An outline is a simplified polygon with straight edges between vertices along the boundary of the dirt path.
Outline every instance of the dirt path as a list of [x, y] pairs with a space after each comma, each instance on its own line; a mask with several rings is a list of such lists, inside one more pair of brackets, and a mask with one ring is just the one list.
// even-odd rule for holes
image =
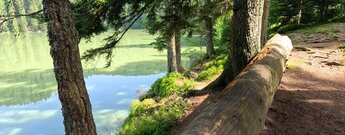
[[[345, 43], [345, 24], [335, 24], [333, 28], [325, 29], [325, 31], [307, 36], [301, 32], [293, 33], [289, 35], [293, 41], [295, 49], [291, 52], [291, 56], [288, 62], [288, 68], [284, 74], [282, 81], [274, 98], [272, 106], [268, 112], [264, 130], [259, 135], [345, 135], [345, 57], [345, 53], [340, 50], [338, 46]], [[218, 101], [219, 92], [211, 93], [205, 93], [191, 97], [187, 99], [191, 107], [186, 113], [176, 124], [173, 128], [173, 132], [179, 133], [206, 107], [211, 103]], [[342, 32], [333, 35], [328, 32], [333, 31], [336, 29]], [[208, 83], [203, 83], [201, 88]]]
[[[289, 69], [285, 72], [280, 86], [275, 96], [273, 104], [268, 113], [265, 129], [262, 131], [261, 135], [340, 135], [345, 135], [345, 66], [335, 66], [345, 64], [343, 54], [338, 47], [338, 45], [345, 42], [326, 42], [324, 43], [310, 43], [302, 45], [302, 48], [293, 50], [288, 65]], [[305, 49], [309, 51], [300, 51]]]

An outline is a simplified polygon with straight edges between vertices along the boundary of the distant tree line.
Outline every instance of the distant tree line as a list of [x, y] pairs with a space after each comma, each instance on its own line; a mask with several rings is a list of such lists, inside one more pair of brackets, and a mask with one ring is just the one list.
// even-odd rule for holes
[[304, 25], [309, 24], [316, 24], [325, 22], [330, 21], [338, 21], [345, 22], [345, 0], [271, 0], [270, 5], [270, 15], [269, 20], [271, 24], [271, 28], [273, 28], [273, 31], [284, 32], [282, 31], [287, 31], [290, 29], [295, 29], [299, 28]]
[[[42, 0], [4, 0], [0, 1], [0, 9], [1, 15], [6, 15], [11, 16], [21, 14], [27, 14], [32, 13], [38, 11], [43, 8], [42, 7]], [[46, 28], [44, 24], [39, 22], [37, 18], [30, 16], [23, 16], [25, 17], [21, 17], [15, 18], [5, 22], [0, 28], [0, 32], [18, 32], [23, 33], [31, 31], [32, 32], [42, 31], [46, 30]]]
[[[167, 50], [168, 56], [168, 72], [184, 72], [181, 62], [181, 37], [185, 33], [188, 35], [197, 29], [195, 26], [202, 26], [198, 29], [204, 29], [206, 37], [207, 52], [213, 55], [217, 55], [212, 47], [214, 35], [214, 20], [221, 18], [222, 26], [216, 27], [215, 29], [221, 30], [221, 36], [216, 35], [220, 41], [224, 41], [227, 51], [229, 60], [224, 67], [224, 71], [220, 77], [215, 81], [214, 86], [225, 86], [240, 73], [261, 49], [261, 45], [266, 42], [268, 9], [268, 4], [269, 0], [233, 0], [233, 2], [228, 0], [75, 0], [73, 5], [69, 0], [44, 0], [43, 5], [43, 17], [47, 24], [48, 37], [54, 66], [54, 71], [58, 87], [58, 92], [62, 107], [62, 112], [64, 119], [65, 130], [67, 135], [76, 135], [83, 134], [96, 135], [96, 127], [93, 119], [90, 101], [86, 89], [78, 44], [81, 38], [88, 38], [108, 30], [108, 28], [112, 28], [113, 34], [106, 38], [106, 44], [98, 48], [86, 51], [82, 58], [89, 60], [97, 57], [102, 56], [108, 59], [109, 66], [113, 56], [113, 50], [119, 41], [127, 31], [136, 22], [147, 15], [147, 28], [150, 34], [159, 34], [154, 45]], [[343, 16], [344, 6], [344, 2], [339, 0], [302, 0], [298, 1], [282, 0], [271, 0], [271, 25], [276, 24], [281, 27], [287, 24], [301, 23], [322, 22], [337, 16]], [[2, 0], [0, 10], [4, 9], [4, 13], [8, 15], [28, 13], [42, 9], [36, 0]], [[26, 17], [22, 17], [8, 20], [2, 29], [7, 28], [7, 31], [36, 31], [40, 30], [40, 23]]]

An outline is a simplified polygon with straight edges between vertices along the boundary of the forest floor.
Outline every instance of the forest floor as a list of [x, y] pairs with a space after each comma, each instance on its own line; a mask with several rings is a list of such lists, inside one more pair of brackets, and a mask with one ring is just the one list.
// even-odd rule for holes
[[[345, 58], [344, 53], [338, 46], [345, 43], [345, 23], [341, 24], [329, 24], [315, 28], [308, 29], [301, 31], [298, 30], [287, 35], [292, 39], [295, 48], [291, 53], [288, 63], [288, 68], [285, 72], [280, 85], [274, 99], [271, 109], [269, 110], [264, 129], [260, 135], [293, 135], [308, 134], [313, 135], [320, 134], [345, 135]], [[191, 107], [177, 123], [173, 129], [173, 133], [183, 131], [186, 126], [209, 104], [217, 101], [219, 92], [211, 92], [213, 93], [203, 92], [201, 89], [209, 84], [212, 81], [204, 81], [197, 85], [197, 90], [201, 90], [187, 100]]]
[[[344, 53], [338, 46], [345, 43], [345, 25], [342, 24], [336, 27], [339, 31], [331, 37], [334, 39], [327, 39], [327, 34], [330, 32], [316, 33], [312, 34], [302, 40], [292, 38], [295, 49], [291, 53], [288, 63], [288, 68], [284, 74], [282, 81], [275, 96], [273, 103], [268, 113], [265, 125], [265, 128], [260, 135], [306, 135], [345, 135], [345, 62]], [[292, 37], [301, 35], [298, 30], [297, 32], [288, 34]]]

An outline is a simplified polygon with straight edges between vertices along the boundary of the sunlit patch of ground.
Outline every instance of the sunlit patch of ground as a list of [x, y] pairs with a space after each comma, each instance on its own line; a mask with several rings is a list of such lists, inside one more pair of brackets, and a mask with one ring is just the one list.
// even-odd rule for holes
[[[345, 135], [345, 70], [343, 53], [338, 47], [339, 45], [344, 43], [343, 36], [329, 41], [323, 39], [329, 38], [315, 34], [319, 37], [309, 37], [314, 40], [303, 40], [299, 39], [294, 41], [295, 46], [307, 48], [305, 49], [295, 49], [293, 50], [288, 63], [288, 71], [287, 69], [274, 99], [273, 104], [268, 113], [265, 125], [265, 128], [260, 135], [293, 134], [320, 134]], [[331, 28], [338, 27], [337, 35], [345, 35], [345, 24], [337, 24], [329, 28], [316, 28], [313, 30], [306, 30], [310, 31], [309, 36], [316, 32], [319, 33], [325, 30], [329, 31]], [[300, 34], [304, 31], [301, 30], [296, 33]]]

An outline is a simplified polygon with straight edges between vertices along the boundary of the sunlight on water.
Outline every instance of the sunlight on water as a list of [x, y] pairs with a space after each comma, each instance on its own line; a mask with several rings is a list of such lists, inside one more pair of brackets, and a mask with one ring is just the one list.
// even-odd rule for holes
[[[59, 135], [64, 134], [63, 119], [61, 111], [61, 107], [56, 90], [56, 84], [52, 67], [52, 60], [49, 53], [49, 47], [47, 38], [45, 33], [37, 33], [15, 39], [9, 35], [0, 35], [0, 68], [0, 135]], [[102, 58], [87, 63], [83, 61], [85, 79], [92, 105], [94, 117], [99, 135], [114, 134], [128, 114], [130, 103], [145, 91], [149, 89], [150, 85], [158, 78], [164, 76], [166, 69], [166, 52], [159, 52], [148, 45], [155, 39], [142, 30], [131, 30], [123, 39], [115, 52], [112, 66], [107, 69], [101, 68], [106, 64]], [[102, 44], [106, 34], [91, 39], [92, 42], [82, 41], [80, 47], [81, 52], [91, 48], [96, 47]]]

